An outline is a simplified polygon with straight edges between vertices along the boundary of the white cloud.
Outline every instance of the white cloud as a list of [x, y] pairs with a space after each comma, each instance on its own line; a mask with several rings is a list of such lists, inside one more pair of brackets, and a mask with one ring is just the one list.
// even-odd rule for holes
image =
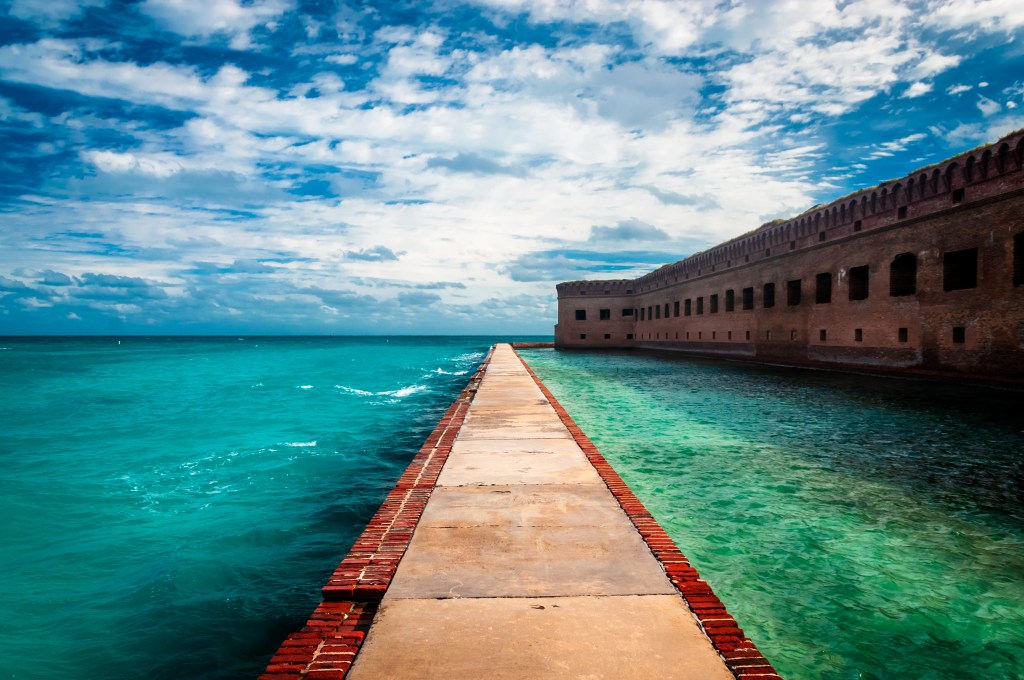
[[947, 94], [951, 96], [967, 92], [973, 89], [972, 85], [961, 84], [955, 85], [947, 89]]
[[1000, 103], [987, 97], [980, 96], [976, 104], [978, 109], [987, 117], [994, 115], [1002, 110], [1002, 107]]
[[237, 49], [244, 49], [250, 46], [252, 30], [258, 27], [275, 28], [278, 17], [291, 8], [291, 3], [286, 0], [259, 0], [244, 4], [238, 0], [146, 0], [140, 5], [141, 10], [160, 22], [168, 29], [187, 37], [207, 38], [219, 34], [231, 37], [231, 46]]
[[80, 16], [84, 11], [90, 7], [102, 6], [106, 0], [10, 0], [9, 11], [11, 16], [46, 26], [57, 26]]
[[919, 97], [931, 91], [933, 87], [932, 84], [918, 81], [910, 85], [903, 93], [902, 97], [907, 98], [914, 98]]

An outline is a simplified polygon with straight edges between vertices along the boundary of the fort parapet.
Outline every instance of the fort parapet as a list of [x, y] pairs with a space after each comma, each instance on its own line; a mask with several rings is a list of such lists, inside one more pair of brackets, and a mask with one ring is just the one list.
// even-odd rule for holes
[[1024, 380], [1024, 133], [1021, 129], [991, 144], [811, 209], [791, 219], [770, 222], [753, 231], [632, 280], [576, 281], [558, 283], [558, 321], [554, 333], [558, 348], [642, 348], [745, 357], [758, 360]]

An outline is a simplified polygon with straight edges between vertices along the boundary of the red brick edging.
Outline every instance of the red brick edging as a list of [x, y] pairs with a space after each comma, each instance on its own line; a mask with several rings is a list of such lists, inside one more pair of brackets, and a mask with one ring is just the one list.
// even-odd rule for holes
[[464, 420], [493, 352], [493, 346], [473, 376], [442, 418], [322, 590], [323, 600], [302, 629], [288, 635], [258, 680], [342, 680], [352, 665], [379, 605], [412, 538], [413, 533]]
[[638, 499], [521, 356], [515, 353], [583, 451], [664, 569], [670, 580], [683, 597], [704, 632], [736, 678], [747, 680], [782, 680], [776, 671], [742, 630], [721, 601], [693, 567], [672, 540]]

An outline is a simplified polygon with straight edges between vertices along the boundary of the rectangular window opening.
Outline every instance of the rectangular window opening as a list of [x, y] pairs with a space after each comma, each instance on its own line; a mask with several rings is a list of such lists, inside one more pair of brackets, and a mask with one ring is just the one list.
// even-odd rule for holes
[[957, 188], [952, 193], [952, 203], [957, 204], [962, 203], [965, 197], [965, 188]]
[[961, 344], [965, 343], [965, 327], [962, 326], [952, 327], [952, 337], [953, 343], [957, 344]]
[[801, 303], [802, 289], [802, 280], [792, 280], [787, 282], [787, 304], [790, 306], [796, 306]]
[[583, 340], [587, 339], [587, 334], [583, 333], [585, 334], [580, 334], [580, 339]]
[[773, 331], [770, 330], [766, 331], [766, 340], [769, 340], [769, 342], [772, 338], [772, 332]]
[[[853, 231], [856, 232], [860, 232], [862, 229], [862, 221], [860, 220], [856, 220], [853, 225]], [[822, 237], [820, 240], [824, 240]]]
[[900, 327], [902, 328], [898, 328], [898, 340], [900, 343], [904, 343], [908, 342], [908, 329], [904, 327]]
[[697, 315], [702, 315], [704, 312], [704, 307], [703, 303], [704, 299], [702, 295], [701, 297], [696, 298], [696, 311]]
[[897, 212], [897, 219], [903, 220], [907, 217], [907, 206], [899, 206]]
[[733, 312], [735, 305], [735, 299], [734, 290], [730, 289], [725, 292], [725, 312]]
[[728, 331], [727, 334], [727, 339], [730, 340], [732, 339], [732, 331]]
[[655, 315], [654, 319], [660, 319], [661, 317], [661, 305], [655, 305], [654, 308]]
[[770, 308], [775, 306], [775, 283], [766, 283], [763, 287], [763, 308]]
[[742, 290], [742, 309], [747, 310], [752, 310], [754, 306], [754, 302], [753, 287], [747, 287]]
[[611, 309], [599, 309], [599, 320], [610, 320], [611, 316]]
[[673, 304], [673, 316], [675, 317], [679, 317], [680, 315], [680, 301], [676, 300]]
[[827, 304], [831, 302], [832, 292], [832, 276], [830, 272], [816, 274], [816, 285], [815, 304]]
[[691, 316], [692, 312], [692, 300], [687, 298], [684, 302], [684, 316]]
[[972, 248], [944, 253], [944, 291], [975, 288], [977, 284], [977, 248]]
[[823, 230], [822, 232], [819, 232], [818, 238], [819, 242], [824, 242], [826, 239], [826, 234]]
[[863, 330], [859, 328], [857, 328], [854, 332], [854, 340], [857, 342], [862, 342], [863, 340]]
[[606, 334], [608, 333], [604, 334], [604, 339], [607, 340], [611, 339], [611, 334]]
[[718, 313], [719, 309], [719, 298], [718, 294], [714, 294], [710, 296], [709, 301], [710, 308], [709, 310], [711, 314]]
[[634, 316], [634, 309], [630, 308], [624, 308], [621, 313], [623, 317], [630, 317]]
[[863, 300], [869, 298], [869, 265], [864, 265], [850, 268], [848, 275], [849, 289], [849, 300]]
[[748, 342], [750, 339], [750, 331], [748, 330], [745, 335], [745, 338]]
[[575, 320], [580, 321], [586, 321], [586, 310], [582, 309], [576, 309], [575, 312]]
[[634, 338], [634, 334], [630, 333], [626, 334], [626, 339], [629, 340], [633, 340]]
[[827, 330], [825, 329], [820, 329], [819, 332], [819, 341], [823, 343], [826, 342], [827, 338]]

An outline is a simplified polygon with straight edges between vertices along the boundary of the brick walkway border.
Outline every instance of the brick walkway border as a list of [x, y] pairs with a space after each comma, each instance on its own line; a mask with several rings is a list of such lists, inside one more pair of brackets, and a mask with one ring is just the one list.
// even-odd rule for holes
[[743, 680], [782, 680], [776, 671], [739, 627], [724, 605], [650, 513], [637, 498], [517, 351], [518, 357], [627, 515], [686, 602], [707, 637], [735, 676]]
[[289, 635], [273, 657], [259, 680], [342, 680], [354, 661], [379, 605], [411, 540], [414, 531], [463, 422], [493, 353], [492, 348], [458, 397], [448, 409], [362, 533], [322, 589], [323, 600], [302, 629]]

